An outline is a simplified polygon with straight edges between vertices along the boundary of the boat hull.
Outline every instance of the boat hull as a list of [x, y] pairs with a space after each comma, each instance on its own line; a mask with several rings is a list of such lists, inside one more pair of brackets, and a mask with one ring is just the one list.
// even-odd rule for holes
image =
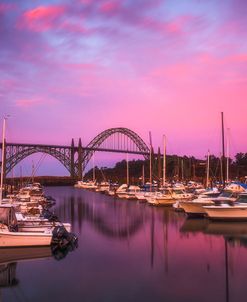
[[213, 207], [204, 207], [206, 213], [208, 217], [209, 218], [213, 220], [237, 220], [235, 221], [243, 220], [247, 221], [247, 207], [240, 207], [236, 206], [228, 207], [215, 206]]
[[165, 206], [170, 207], [168, 206], [173, 206], [174, 202], [175, 204], [175, 199], [169, 199], [163, 198], [165, 199], [159, 198], [151, 198], [147, 199], [148, 203], [152, 205], [161, 206]]
[[187, 215], [192, 216], [202, 216], [206, 215], [205, 209], [202, 207], [205, 206], [211, 205], [214, 203], [210, 202], [198, 202], [188, 201], [186, 202], [180, 202], [180, 207], [185, 211]]
[[53, 234], [46, 234], [42, 233], [40, 234], [36, 234], [24, 232], [16, 232], [0, 231], [0, 247], [9, 247], [40, 246], [47, 246], [51, 245], [52, 235]]

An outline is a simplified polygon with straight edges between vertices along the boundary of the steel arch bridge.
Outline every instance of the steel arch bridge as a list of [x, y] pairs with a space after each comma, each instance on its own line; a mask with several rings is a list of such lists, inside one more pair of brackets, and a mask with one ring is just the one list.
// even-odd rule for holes
[[[73, 138], [70, 146], [58, 145], [29, 144], [17, 143], [10, 143], [6, 142], [5, 154], [4, 155], [5, 160], [4, 175], [5, 176], [19, 163], [25, 158], [32, 154], [39, 152], [49, 154], [58, 160], [69, 172], [72, 178], [81, 179], [84, 171], [94, 152], [98, 151], [105, 152], [125, 153], [143, 155], [145, 159], [148, 159], [150, 155], [150, 149], [138, 134], [127, 128], [111, 128], [102, 132], [98, 135], [85, 147], [82, 146], [81, 137], [77, 146], [76, 147]], [[2, 144], [1, 142], [0, 147], [2, 152]]]

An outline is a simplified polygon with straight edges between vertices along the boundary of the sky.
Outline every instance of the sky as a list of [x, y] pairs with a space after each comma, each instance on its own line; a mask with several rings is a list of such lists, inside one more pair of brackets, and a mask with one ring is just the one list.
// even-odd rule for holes
[[87, 145], [96, 135], [109, 128], [118, 127], [125, 127], [137, 132], [148, 144], [148, 135], [151, 130], [154, 147], [162, 146], [162, 137], [165, 133], [167, 139], [167, 152], [171, 154], [190, 155], [203, 158], [208, 150], [218, 156], [220, 152], [220, 113], [224, 111], [225, 125], [229, 129], [230, 151], [232, 157], [238, 152], [247, 152], [246, 128], [247, 101], [247, 1], [243, 0], [121, 0], [31, 0], [0, 0], [0, 118], [8, 114], [6, 140], [12, 142], [55, 144], [70, 144], [72, 137], [76, 140], [81, 136], [83, 145]]

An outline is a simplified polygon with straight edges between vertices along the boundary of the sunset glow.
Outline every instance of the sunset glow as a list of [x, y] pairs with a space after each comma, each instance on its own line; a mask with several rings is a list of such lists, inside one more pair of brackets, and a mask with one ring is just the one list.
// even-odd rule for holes
[[1, 68], [0, 91], [1, 115], [10, 114], [7, 131], [7, 141], [52, 144], [70, 144], [72, 138], [81, 138], [85, 145], [98, 134], [108, 128], [123, 127], [133, 129], [148, 143], [148, 131], [152, 132], [155, 148], [162, 145], [162, 135], [167, 134], [167, 152], [202, 157], [210, 150], [218, 156], [220, 149], [220, 111], [225, 113], [226, 128], [230, 128], [231, 138], [231, 155], [247, 151], [247, 143], [245, 139], [247, 106], [247, 50], [246, 29], [247, 2], [243, 0], [207, 1], [118, 0], [108, 1], [103, 0], [91, 1], [87, 0], [57, 1], [4, 1], [0, 5], [0, 64]]

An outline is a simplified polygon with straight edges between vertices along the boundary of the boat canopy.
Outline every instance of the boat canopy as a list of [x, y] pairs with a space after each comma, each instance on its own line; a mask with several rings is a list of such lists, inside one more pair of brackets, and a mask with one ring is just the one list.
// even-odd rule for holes
[[229, 184], [225, 189], [226, 190], [236, 191], [239, 192], [243, 192], [247, 190], [247, 184], [246, 184], [239, 182], [233, 182]]
[[12, 226], [17, 225], [17, 222], [15, 214], [14, 208], [10, 206], [0, 206], [0, 223], [4, 224], [8, 226]]

